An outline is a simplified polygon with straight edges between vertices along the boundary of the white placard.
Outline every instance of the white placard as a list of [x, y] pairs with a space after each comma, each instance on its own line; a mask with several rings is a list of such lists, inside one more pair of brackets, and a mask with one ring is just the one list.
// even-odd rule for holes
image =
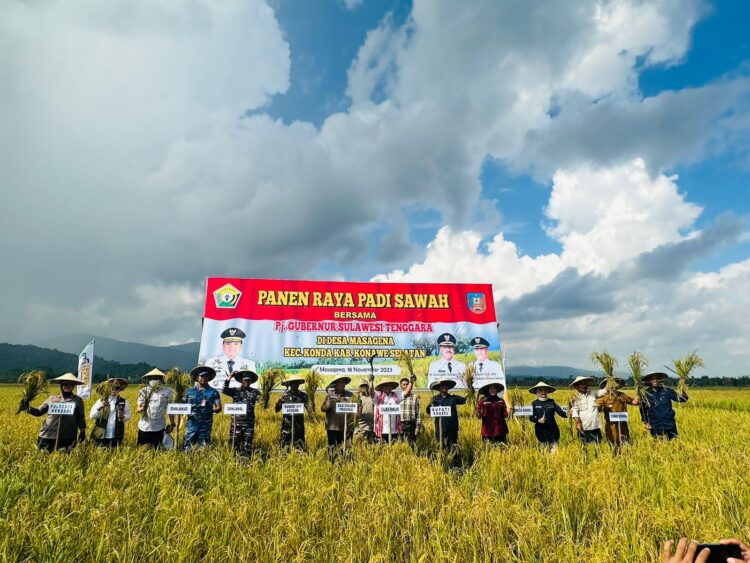
[[357, 410], [357, 403], [347, 402], [337, 402], [336, 405], [335, 412], [339, 414], [346, 414], [344, 413], [352, 414], [352, 413], [356, 414]]
[[223, 409], [224, 415], [247, 415], [247, 404], [243, 403], [225, 403]]
[[533, 412], [533, 407], [531, 406], [521, 405], [523, 406], [517, 406], [513, 408], [513, 413], [514, 411], [515, 416], [524, 417], [528, 417], [532, 416]]
[[609, 412], [609, 421], [617, 423], [627, 423], [629, 420], [629, 416], [627, 412]]
[[304, 403], [282, 403], [282, 414], [287, 415], [295, 415], [304, 414]]
[[174, 415], [190, 415], [192, 412], [192, 405], [189, 403], [168, 403], [167, 408], [167, 414]]
[[73, 415], [75, 410], [76, 402], [56, 402], [54, 403], [49, 403], [49, 407], [48, 414], [55, 415]]
[[383, 404], [378, 407], [381, 415], [400, 415], [401, 413], [400, 404]]
[[430, 409], [430, 415], [433, 417], [451, 417], [451, 406], [432, 406]]

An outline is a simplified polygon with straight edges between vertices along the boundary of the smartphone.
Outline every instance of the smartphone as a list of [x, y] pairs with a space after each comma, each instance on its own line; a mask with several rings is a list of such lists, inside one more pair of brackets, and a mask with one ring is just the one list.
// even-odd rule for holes
[[711, 544], [699, 544], [696, 553], [696, 558], [704, 548], [710, 549], [710, 554], [707, 560], [707, 563], [726, 563], [728, 558], [735, 558], [741, 561], [743, 560], [742, 554], [739, 546], [735, 545]]

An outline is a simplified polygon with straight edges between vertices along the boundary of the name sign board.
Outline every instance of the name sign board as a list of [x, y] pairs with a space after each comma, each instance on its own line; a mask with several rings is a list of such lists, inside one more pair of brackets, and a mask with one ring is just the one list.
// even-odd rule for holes
[[289, 415], [295, 415], [304, 414], [304, 403], [283, 403], [282, 406], [282, 414]]
[[192, 411], [192, 405], [189, 403], [169, 403], [167, 406], [167, 414], [174, 415], [190, 415]]
[[57, 403], [49, 403], [49, 408], [48, 413], [52, 415], [73, 415], [75, 410], [76, 402], [59, 402]]
[[609, 412], [609, 421], [617, 423], [627, 423], [629, 420], [629, 416], [627, 412]]
[[533, 412], [533, 406], [517, 406], [513, 408], [513, 411], [516, 416], [524, 417], [528, 417], [532, 416]]
[[381, 415], [400, 415], [401, 412], [400, 405], [396, 404], [383, 404], [378, 407], [380, 411]]
[[227, 415], [247, 415], [247, 404], [243, 403], [228, 403], [224, 405], [223, 412]]
[[340, 402], [335, 405], [335, 412], [339, 414], [356, 414], [357, 410], [357, 404], [349, 402]]
[[430, 413], [432, 417], [451, 417], [451, 407], [447, 406], [434, 406], [430, 408]]

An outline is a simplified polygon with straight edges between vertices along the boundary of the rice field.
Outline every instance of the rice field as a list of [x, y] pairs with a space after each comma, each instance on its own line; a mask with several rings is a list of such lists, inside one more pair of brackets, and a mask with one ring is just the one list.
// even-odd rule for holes
[[[680, 438], [673, 443], [654, 443], [639, 424], [631, 424], [635, 442], [616, 457], [609, 447], [582, 449], [563, 420], [561, 446], [555, 456], [537, 449], [530, 423], [511, 420], [511, 445], [501, 448], [484, 448], [479, 438], [479, 423], [468, 406], [462, 408], [460, 444], [464, 465], [451, 469], [436, 451], [432, 424], [428, 419], [415, 453], [407, 445], [381, 446], [356, 445], [345, 458], [331, 462], [326, 453], [324, 425], [307, 423], [307, 453], [279, 451], [277, 444], [281, 416], [258, 407], [257, 453], [251, 461], [236, 458], [228, 449], [229, 418], [219, 414], [214, 425], [214, 446], [200, 451], [155, 453], [135, 448], [136, 420], [127, 423], [126, 447], [110, 453], [86, 444], [67, 454], [41, 454], [34, 446], [41, 419], [15, 414], [21, 387], [4, 385], [0, 390], [0, 550], [2, 561], [215, 561], [241, 559], [252, 561], [658, 561], [663, 540], [686, 536], [710, 542], [726, 536], [750, 539], [750, 390], [694, 390], [689, 404], [676, 406]], [[136, 390], [133, 386], [124, 393], [134, 407]], [[567, 393], [559, 391], [554, 398], [566, 405]], [[630, 419], [639, 420], [634, 409]]]

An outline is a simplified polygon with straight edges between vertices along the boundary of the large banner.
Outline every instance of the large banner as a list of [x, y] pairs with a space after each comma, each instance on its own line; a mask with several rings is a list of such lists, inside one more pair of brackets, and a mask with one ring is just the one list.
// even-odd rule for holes
[[78, 394], [81, 398], [90, 399], [93, 373], [94, 347], [95, 342], [93, 339], [83, 350], [79, 355], [78, 364], [78, 379], [83, 381], [83, 385], [79, 385]]
[[231, 372], [248, 368], [260, 374], [267, 369], [278, 367], [290, 372], [317, 371], [329, 379], [342, 375], [364, 378], [370, 374], [369, 359], [374, 356], [375, 376], [399, 377], [403, 370], [399, 361], [402, 351], [410, 356], [421, 387], [440, 379], [451, 379], [461, 388], [466, 387], [466, 378], [473, 376], [475, 389], [491, 382], [506, 383], [501, 360], [501, 349], [491, 284], [429, 284], [336, 282], [219, 278], [208, 278], [199, 362], [217, 370], [217, 376], [210, 384], [219, 389]]

